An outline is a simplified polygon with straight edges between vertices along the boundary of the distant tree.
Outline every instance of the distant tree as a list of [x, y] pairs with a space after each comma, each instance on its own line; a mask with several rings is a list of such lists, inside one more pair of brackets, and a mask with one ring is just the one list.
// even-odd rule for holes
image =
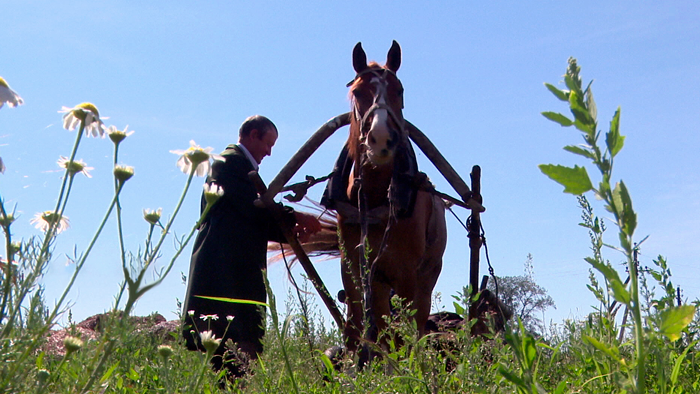
[[[545, 329], [544, 323], [539, 316], [550, 307], [556, 308], [554, 301], [547, 293], [546, 289], [535, 283], [534, 276], [532, 256], [528, 254], [525, 264], [525, 275], [515, 276], [496, 276], [498, 289], [498, 298], [513, 310], [513, 321], [517, 321], [517, 317], [521, 319], [525, 328], [534, 333], [544, 333]], [[496, 292], [496, 286], [493, 281], [489, 281], [488, 287], [492, 292]]]

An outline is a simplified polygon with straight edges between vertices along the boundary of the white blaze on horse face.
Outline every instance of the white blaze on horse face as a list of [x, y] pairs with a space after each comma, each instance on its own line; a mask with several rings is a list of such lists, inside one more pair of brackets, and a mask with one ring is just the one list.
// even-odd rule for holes
[[[388, 111], [384, 108], [377, 108], [372, 115], [371, 124], [366, 137], [365, 143], [367, 147], [367, 156], [371, 163], [375, 165], [382, 165], [390, 163], [393, 158], [393, 149], [390, 148], [391, 142], [391, 133], [389, 125], [390, 118]], [[370, 81], [376, 87], [377, 91], [375, 102], [381, 105], [386, 105], [385, 94], [386, 90], [385, 81], [375, 77]]]

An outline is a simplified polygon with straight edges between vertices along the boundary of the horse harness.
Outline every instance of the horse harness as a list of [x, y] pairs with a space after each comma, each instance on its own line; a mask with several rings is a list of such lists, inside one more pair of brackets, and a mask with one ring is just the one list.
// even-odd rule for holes
[[[359, 107], [356, 100], [353, 106], [353, 113], [356, 119], [360, 121], [360, 132], [363, 137], [366, 135], [368, 121], [376, 110], [382, 109], [386, 110], [389, 115], [402, 133], [405, 133], [405, 122], [403, 118], [398, 116], [395, 112], [386, 102], [385, 98], [388, 85], [387, 76], [392, 75], [400, 82], [400, 81], [394, 72], [388, 69], [382, 68], [370, 67], [357, 74], [355, 78], [347, 84], [348, 87], [364, 75], [371, 74], [372, 76], [370, 83], [375, 86], [376, 94], [375, 92], [373, 103], [363, 116], [361, 115]], [[403, 110], [403, 99], [401, 96], [401, 107]]]

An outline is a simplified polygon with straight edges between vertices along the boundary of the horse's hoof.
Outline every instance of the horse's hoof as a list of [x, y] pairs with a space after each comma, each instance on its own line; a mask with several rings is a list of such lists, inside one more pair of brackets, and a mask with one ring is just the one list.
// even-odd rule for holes
[[345, 357], [346, 351], [344, 347], [338, 346], [332, 346], [324, 351], [324, 353], [330, 360], [333, 366], [336, 371], [340, 371], [340, 361]]

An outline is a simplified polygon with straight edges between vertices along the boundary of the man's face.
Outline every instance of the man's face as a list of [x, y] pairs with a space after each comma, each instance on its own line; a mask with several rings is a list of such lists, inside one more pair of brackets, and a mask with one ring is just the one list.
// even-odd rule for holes
[[260, 137], [260, 133], [257, 129], [250, 132], [249, 144], [244, 144], [258, 164], [262, 163], [263, 158], [271, 155], [273, 147], [278, 137], [277, 131], [273, 129], [269, 129], [261, 139]]

